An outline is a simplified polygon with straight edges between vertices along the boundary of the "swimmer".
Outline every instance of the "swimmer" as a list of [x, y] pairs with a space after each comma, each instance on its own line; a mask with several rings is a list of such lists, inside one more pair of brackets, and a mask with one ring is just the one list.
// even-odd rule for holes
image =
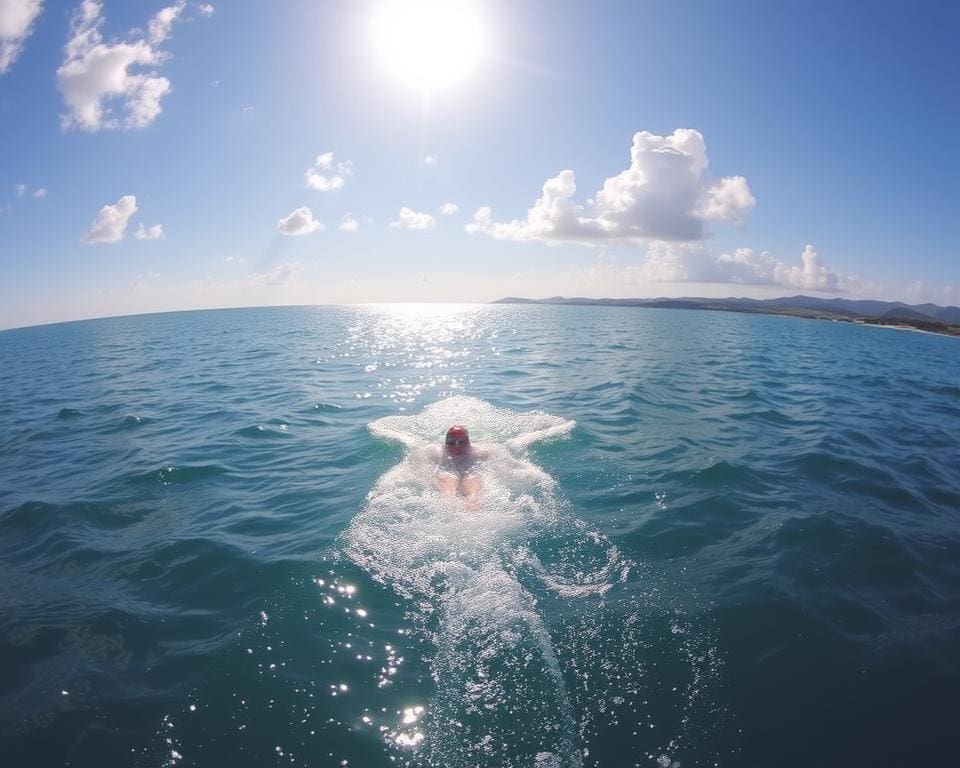
[[441, 490], [447, 495], [454, 496], [459, 495], [465, 497], [469, 507], [473, 509], [478, 508], [482, 482], [475, 473], [478, 463], [490, 457], [488, 451], [476, 448], [472, 445], [466, 428], [461, 425], [453, 425], [447, 430], [443, 447], [439, 453], [439, 459], [437, 471], [437, 482]]

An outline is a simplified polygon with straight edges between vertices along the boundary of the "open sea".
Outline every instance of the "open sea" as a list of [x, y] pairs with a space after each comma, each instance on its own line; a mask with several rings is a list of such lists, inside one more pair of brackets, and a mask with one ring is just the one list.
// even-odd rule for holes
[[[114, 318], [0, 332], [0, 764], [7, 768], [40, 766], [430, 768], [827, 767], [960, 765], [960, 339], [824, 321], [685, 310], [503, 305], [401, 305], [223, 310]], [[463, 422], [492, 457], [480, 465], [480, 504], [441, 494], [426, 452], [453, 422]]]

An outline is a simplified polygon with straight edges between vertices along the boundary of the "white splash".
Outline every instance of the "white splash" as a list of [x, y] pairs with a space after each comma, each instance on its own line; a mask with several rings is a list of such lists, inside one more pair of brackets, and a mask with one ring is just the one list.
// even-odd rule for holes
[[[556, 523], [559, 515], [554, 479], [530, 461], [525, 451], [534, 442], [567, 436], [575, 423], [540, 411], [521, 413], [496, 408], [477, 398], [456, 396], [428, 406], [421, 414], [386, 417], [369, 425], [373, 435], [403, 444], [408, 450], [403, 460], [380, 477], [345, 534], [344, 547], [349, 557], [378, 580], [409, 600], [435, 645], [431, 669], [438, 690], [428, 709], [431, 718], [424, 726], [424, 746], [440, 765], [496, 764], [502, 741], [491, 734], [518, 727], [517, 708], [524, 712], [527, 723], [540, 722], [540, 733], [523, 733], [531, 764], [576, 768], [582, 765], [576, 719], [558, 659], [535, 599], [517, 578], [518, 569], [533, 574], [545, 587], [562, 596], [602, 595], [625, 571], [617, 549], [606, 544], [606, 562], [592, 572], [551, 573], [529, 549], [538, 532]], [[436, 482], [437, 446], [452, 423], [466, 424], [474, 444], [482, 447], [488, 456], [475, 470], [483, 486], [478, 505], [442, 493]], [[542, 678], [535, 691], [527, 690], [531, 674]]]

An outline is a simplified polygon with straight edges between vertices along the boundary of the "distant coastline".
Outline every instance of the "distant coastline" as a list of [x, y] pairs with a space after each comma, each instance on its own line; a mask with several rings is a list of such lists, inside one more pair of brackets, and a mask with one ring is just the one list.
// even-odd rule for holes
[[911, 305], [902, 303], [869, 300], [827, 299], [799, 295], [773, 299], [728, 298], [724, 299], [686, 298], [623, 299], [574, 297], [570, 298], [559, 296], [542, 299], [507, 297], [491, 302], [495, 304], [535, 304], [690, 309], [760, 314], [781, 315], [812, 319], [820, 319], [910, 330], [960, 337], [960, 308], [951, 306], [945, 307], [933, 304]]

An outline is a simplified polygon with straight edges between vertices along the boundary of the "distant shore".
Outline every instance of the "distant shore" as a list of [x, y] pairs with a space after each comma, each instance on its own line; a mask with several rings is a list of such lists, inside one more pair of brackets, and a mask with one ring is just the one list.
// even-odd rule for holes
[[924, 323], [920, 324], [907, 322], [899, 323], [895, 323], [888, 321], [883, 322], [868, 320], [860, 321], [847, 321], [862, 325], [868, 325], [881, 328], [894, 329], [941, 335], [960, 337], [960, 326], [937, 323]]
[[617, 299], [576, 297], [570, 298], [558, 296], [544, 299], [508, 297], [491, 302], [495, 304], [531, 304], [689, 309], [788, 316], [801, 318], [827, 320], [960, 337], [960, 308], [931, 305], [907, 305], [902, 303], [841, 299], [822, 299], [804, 296], [798, 296], [764, 300], [737, 298], [717, 299], [695, 298]]

